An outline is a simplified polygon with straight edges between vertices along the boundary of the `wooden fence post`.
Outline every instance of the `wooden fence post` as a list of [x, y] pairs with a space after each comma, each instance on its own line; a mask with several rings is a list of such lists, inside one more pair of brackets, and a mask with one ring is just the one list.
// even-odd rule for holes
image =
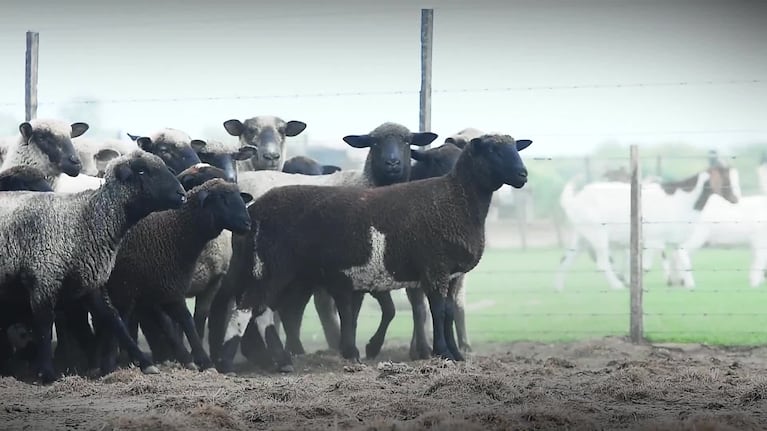
[[638, 146], [635, 144], [630, 146], [630, 156], [631, 190], [630, 195], [631, 205], [630, 228], [630, 338], [633, 343], [640, 343], [644, 341], [643, 328], [643, 282], [642, 257], [643, 251], [642, 228], [641, 187], [641, 176]]

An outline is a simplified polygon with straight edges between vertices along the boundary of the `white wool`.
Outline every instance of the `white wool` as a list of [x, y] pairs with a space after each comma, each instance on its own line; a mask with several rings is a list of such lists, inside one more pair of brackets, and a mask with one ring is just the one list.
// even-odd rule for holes
[[169, 128], [163, 128], [154, 132], [148, 136], [153, 142], [160, 142], [160, 141], [178, 146], [188, 146], [192, 138], [187, 133], [177, 129]]
[[224, 342], [228, 341], [235, 337], [240, 337], [243, 335], [248, 323], [251, 319], [252, 314], [251, 310], [247, 310], [235, 309], [230, 317], [225, 331]]
[[37, 118], [39, 119], [34, 119], [29, 122], [33, 129], [33, 130], [48, 131], [52, 133], [57, 135], [69, 137], [71, 134], [71, 124], [64, 121], [58, 119], [42, 118], [43, 119]]
[[104, 184], [104, 178], [81, 174], [75, 177], [71, 177], [65, 174], [60, 174], [54, 182], [53, 188], [55, 192], [68, 193], [77, 193], [85, 190], [96, 189]]
[[409, 282], [403, 282], [395, 281], [393, 274], [389, 273], [385, 267], [384, 258], [386, 247], [386, 236], [374, 227], [371, 226], [370, 231], [371, 242], [370, 243], [370, 255], [366, 264], [345, 269], [342, 272], [352, 281], [355, 290], [374, 291], [386, 291], [405, 288], [417, 288], [419, 283], [417, 281]]

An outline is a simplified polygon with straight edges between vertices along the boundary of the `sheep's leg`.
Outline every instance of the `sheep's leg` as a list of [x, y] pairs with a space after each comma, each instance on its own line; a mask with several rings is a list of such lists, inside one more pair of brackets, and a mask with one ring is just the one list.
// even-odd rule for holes
[[339, 315], [341, 327], [341, 341], [340, 348], [342, 357], [348, 359], [360, 362], [359, 352], [356, 346], [356, 333], [357, 321], [356, 317], [359, 312], [365, 292], [363, 291], [355, 291], [350, 282], [339, 281], [334, 283], [328, 284], [334, 286], [330, 292], [335, 302]]
[[455, 360], [455, 357], [449, 349], [446, 337], [446, 328], [447, 312], [446, 299], [443, 295], [441, 289], [432, 287], [427, 295], [429, 302], [433, 323], [433, 355], [441, 358]]
[[[49, 384], [56, 380], [56, 376], [53, 365], [52, 338], [52, 334], [54, 319], [54, 303], [50, 300], [44, 300], [38, 303], [32, 303], [35, 336], [38, 344], [36, 363], [39, 377], [44, 384]], [[53, 290], [42, 290], [46, 288], [38, 288], [45, 293]]]
[[240, 343], [240, 348], [243, 355], [251, 363], [262, 369], [269, 370], [273, 368], [275, 364], [268, 352], [265, 342], [259, 331], [254, 318], [248, 324], [242, 336]]
[[611, 259], [609, 255], [609, 243], [606, 232], [601, 231], [595, 241], [590, 241], [595, 250], [596, 256], [597, 268], [602, 271], [607, 279], [609, 286], [613, 289], [621, 289], [625, 288], [625, 284], [619, 280], [614, 271], [611, 264]]
[[207, 320], [214, 297], [219, 290], [222, 282], [223, 276], [219, 276], [212, 280], [205, 290], [198, 295], [195, 300], [195, 304], [194, 317], [196, 329], [200, 337], [204, 339], [205, 329], [205, 324]]
[[76, 343], [76, 348], [74, 353], [78, 356], [82, 356], [75, 366], [76, 370], [80, 368], [80, 364], [85, 366], [84, 371], [97, 366], [97, 345], [94, 333], [88, 320], [88, 311], [81, 302], [68, 306], [65, 312], [69, 317], [67, 320], [67, 328], [72, 337], [72, 341]]
[[194, 321], [183, 299], [182, 300], [164, 304], [160, 307], [168, 313], [169, 317], [179, 324], [180, 324], [192, 350], [192, 354], [195, 362], [202, 370], [213, 368], [213, 364], [207, 353], [203, 347], [199, 336], [196, 330]]
[[[168, 361], [176, 360], [185, 365], [193, 361], [191, 356], [181, 341], [181, 334], [176, 327], [164, 314], [161, 310], [145, 305], [141, 305], [132, 313], [133, 317], [124, 323], [129, 326], [140, 325], [142, 332], [151, 352], [153, 361], [157, 363]], [[138, 343], [137, 333], [133, 339]], [[180, 350], [176, 343], [181, 342]]]
[[677, 266], [678, 264], [678, 270], [680, 274], [681, 285], [689, 289], [693, 289], [695, 286], [695, 282], [692, 273], [692, 269], [691, 260], [689, 255], [686, 249], [682, 248], [677, 248], [675, 251]]
[[[158, 304], [150, 307], [145, 307], [143, 311], [144, 318], [141, 323], [143, 332], [149, 341], [150, 337], [148, 334], [151, 333], [151, 338], [156, 341], [163, 340], [161, 341], [163, 352], [173, 352], [168, 358], [162, 360], [172, 360], [173, 358], [185, 368], [193, 370], [199, 369], [195, 363], [195, 359], [186, 348], [183, 342], [182, 335], [176, 331], [176, 326], [169, 316]], [[153, 358], [157, 358], [154, 352], [154, 347], [150, 344], [152, 351]]]
[[[252, 318], [252, 310], [234, 309], [226, 323], [225, 332], [222, 338], [222, 342], [217, 360], [217, 367], [218, 371], [225, 373], [231, 372], [233, 368], [233, 362], [243, 334], [248, 326]], [[213, 326], [211, 326], [211, 336], [213, 336]], [[213, 318], [213, 313], [210, 317]]]
[[269, 307], [264, 312], [254, 318], [255, 323], [259, 333], [265, 343], [267, 351], [270, 353], [270, 356], [277, 366], [277, 370], [284, 373], [293, 372], [293, 368], [292, 359], [289, 352], [285, 350], [281, 341], [276, 327], [274, 323], [274, 313]]
[[[560, 263], [555, 276], [555, 289], [559, 291], [564, 289], [565, 276], [571, 267], [580, 249], [580, 236], [577, 232], [573, 232], [569, 243], [560, 261]], [[588, 249], [591, 253], [591, 248]]]
[[214, 296], [212, 301], [208, 318], [208, 332], [209, 353], [214, 363], [217, 363], [220, 356], [220, 352], [223, 346], [227, 325], [231, 317], [231, 313], [234, 308], [234, 298], [226, 287], [225, 281], [221, 288]]
[[469, 341], [468, 333], [466, 327], [465, 307], [466, 303], [466, 294], [464, 282], [465, 273], [450, 281], [451, 287], [455, 293], [453, 296], [455, 298], [454, 307], [454, 312], [455, 328], [457, 336], [458, 346], [461, 351], [470, 352], [472, 351]]
[[299, 287], [288, 295], [282, 303], [280, 310], [280, 315], [282, 316], [286, 337], [285, 348], [294, 355], [304, 355], [305, 351], [300, 339], [300, 331], [305, 308], [311, 298], [312, 292], [308, 289], [303, 289]]
[[146, 354], [140, 350], [136, 342], [131, 337], [122, 319], [109, 301], [107, 292], [102, 292], [100, 288], [87, 293], [87, 297], [90, 311], [94, 318], [99, 319], [107, 325], [123, 346], [130, 354], [133, 359], [138, 362], [143, 373], [148, 374], [156, 374], [160, 372], [152, 363]]
[[389, 291], [382, 291], [380, 292], [373, 292], [369, 293], [378, 301], [382, 313], [380, 322], [376, 332], [371, 338], [366, 346], [366, 358], [373, 358], [379, 354], [383, 344], [387, 330], [396, 313], [395, 306]]
[[329, 349], [334, 350], [339, 350], [341, 336], [339, 316], [337, 308], [332, 296], [323, 288], [317, 288], [314, 292], [314, 303]]
[[420, 288], [406, 289], [406, 293], [412, 309], [413, 317], [413, 334], [411, 338], [410, 350], [409, 355], [412, 360], [423, 359], [429, 359], [431, 355], [431, 347], [429, 344], [426, 332], [427, 328], [428, 311], [426, 301], [425, 292]]
[[463, 361], [464, 358], [458, 347], [454, 333], [453, 327], [454, 323], [455, 301], [454, 292], [451, 291], [445, 299], [445, 311], [444, 330], [446, 346], [456, 361]]

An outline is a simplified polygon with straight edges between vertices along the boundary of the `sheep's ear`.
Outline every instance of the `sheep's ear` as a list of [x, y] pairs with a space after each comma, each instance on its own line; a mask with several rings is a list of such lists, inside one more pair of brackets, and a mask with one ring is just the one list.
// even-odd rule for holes
[[140, 137], [140, 135], [134, 135], [127, 132], [126, 131], [127, 136], [133, 141], [137, 141]]
[[483, 139], [478, 137], [479, 138], [474, 138], [469, 141], [469, 146], [476, 152], [482, 152], [486, 150], [490, 144], [486, 143]]
[[23, 138], [26, 140], [30, 139], [33, 129], [30, 123], [28, 122], [24, 122], [19, 125], [20, 134], [21, 132]]
[[411, 133], [410, 142], [411, 145], [420, 146], [425, 146], [431, 144], [438, 136], [437, 134], [430, 132], [414, 132], [416, 133]]
[[242, 134], [244, 127], [243, 123], [236, 119], [231, 119], [224, 122], [223, 125], [226, 131], [232, 136], [238, 137]]
[[369, 135], [348, 135], [342, 138], [347, 144], [355, 148], [367, 148], [373, 145], [373, 138]]
[[515, 140], [517, 141], [515, 142], [517, 151], [521, 151], [528, 147], [532, 144], [533, 141], [528, 139], [523, 139], [519, 140]]
[[99, 151], [93, 156], [94, 160], [101, 162], [107, 162], [121, 155], [115, 150], [106, 148]]
[[194, 139], [190, 141], [190, 145], [196, 152], [200, 152], [201, 151], [205, 148], [207, 144], [205, 141], [198, 139]]
[[411, 158], [417, 161], [424, 161], [428, 156], [427, 157], [427, 152], [422, 150], [411, 150]]
[[285, 131], [285, 135], [289, 137], [297, 136], [299, 134], [304, 131], [307, 126], [304, 122], [293, 120], [287, 122]]
[[82, 135], [89, 129], [89, 125], [87, 123], [81, 122], [71, 123], [71, 129], [70, 138], [74, 138], [78, 137]]
[[252, 202], [254, 199], [252, 195], [248, 193], [244, 192], [241, 192], [240, 195], [243, 200], [244, 203], [247, 204], [250, 202]]
[[142, 150], [147, 151], [151, 148], [152, 144], [152, 140], [148, 137], [144, 136], [140, 137], [136, 140], [137, 144]]
[[337, 166], [333, 165], [323, 165], [322, 168], [322, 174], [324, 175], [331, 174], [335, 172], [341, 171], [341, 168]]
[[121, 164], [115, 168], [114, 172], [116, 177], [119, 181], [124, 182], [133, 176], [133, 171], [129, 165], [125, 164]]
[[253, 157], [257, 156], [257, 149], [255, 146], [248, 145], [240, 147], [236, 152], [232, 152], [231, 157], [235, 160], [246, 160]]

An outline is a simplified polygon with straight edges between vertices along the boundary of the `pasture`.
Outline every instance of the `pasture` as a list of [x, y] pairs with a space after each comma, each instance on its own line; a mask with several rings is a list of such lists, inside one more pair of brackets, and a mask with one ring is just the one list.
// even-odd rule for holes
[[[610, 291], [602, 274], [598, 272], [586, 253], [580, 254], [567, 279], [566, 288], [560, 292], [553, 289], [553, 275], [562, 252], [556, 248], [526, 250], [489, 250], [478, 266], [467, 278], [467, 324], [472, 343], [478, 348], [487, 343], [506, 343], [516, 341], [572, 341], [604, 336], [623, 336], [628, 334], [629, 320], [629, 290]], [[739, 346], [767, 344], [767, 313], [764, 309], [767, 288], [749, 288], [747, 271], [751, 252], [747, 249], [718, 249], [704, 248], [693, 255], [696, 289], [690, 290], [665, 286], [657, 257], [652, 271], [644, 276], [645, 335], [652, 342], [693, 342], [720, 345]], [[412, 326], [409, 306], [404, 295], [397, 296], [397, 314], [387, 337], [387, 345], [408, 342]], [[359, 324], [358, 344], [362, 345], [375, 330], [379, 317], [377, 303], [370, 297], [365, 300]], [[310, 304], [305, 315], [302, 333], [308, 343], [312, 340], [324, 341], [316, 314]]]

